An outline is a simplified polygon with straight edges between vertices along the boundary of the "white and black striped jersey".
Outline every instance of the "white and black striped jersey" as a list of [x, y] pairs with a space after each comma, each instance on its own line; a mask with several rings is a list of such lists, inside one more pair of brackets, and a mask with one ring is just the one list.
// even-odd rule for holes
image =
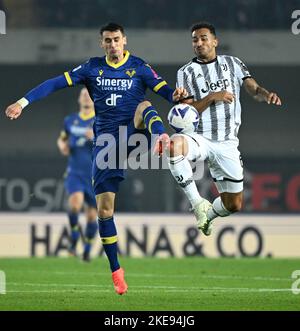
[[251, 77], [250, 73], [244, 63], [236, 57], [224, 55], [218, 55], [215, 60], [205, 63], [198, 61], [196, 57], [191, 61], [179, 69], [177, 73], [177, 86], [186, 88], [190, 96], [193, 95], [195, 100], [199, 100], [211, 93], [220, 91], [225, 89], [235, 95], [235, 101], [230, 104], [221, 101], [212, 103], [205, 111], [200, 114], [200, 120], [197, 132], [206, 138], [214, 141], [237, 140], [237, 136], [241, 121], [240, 89], [244, 79]]

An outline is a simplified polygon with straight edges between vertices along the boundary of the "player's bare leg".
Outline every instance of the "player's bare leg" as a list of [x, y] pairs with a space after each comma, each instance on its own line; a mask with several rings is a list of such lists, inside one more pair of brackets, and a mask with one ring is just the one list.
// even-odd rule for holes
[[68, 214], [70, 226], [71, 228], [71, 243], [69, 249], [69, 254], [73, 256], [76, 256], [76, 246], [80, 235], [78, 223], [79, 214], [82, 208], [84, 200], [84, 197], [83, 192], [79, 191], [71, 194], [70, 195], [68, 201], [69, 210]]
[[178, 184], [183, 190], [190, 202], [197, 221], [197, 225], [200, 230], [201, 226], [208, 220], [206, 214], [211, 205], [210, 202], [200, 196], [197, 187], [193, 178], [193, 173], [191, 165], [186, 157], [188, 153], [188, 143], [183, 135], [178, 135], [171, 138], [170, 151], [170, 157], [168, 158], [170, 170], [174, 178]]
[[114, 222], [113, 214], [114, 214], [115, 193], [111, 192], [106, 192], [100, 194], [96, 196], [98, 215], [99, 232], [103, 245], [104, 249], [109, 261], [115, 290], [117, 293], [121, 295], [127, 292], [128, 287], [126, 282], [124, 278], [124, 270], [120, 266], [118, 261], [117, 252], [117, 231]]
[[207, 221], [203, 225], [202, 232], [207, 236], [211, 234], [212, 230], [213, 220], [217, 217], [225, 217], [230, 215], [241, 210], [242, 206], [243, 198], [243, 192], [234, 193], [222, 192], [219, 197], [215, 199], [211, 207], [207, 213]]
[[90, 253], [93, 242], [98, 228], [97, 221], [97, 210], [95, 207], [91, 206], [87, 206], [85, 207], [86, 221], [87, 221], [84, 238], [85, 243], [84, 244], [83, 261], [89, 262], [90, 260]]
[[243, 199], [243, 192], [235, 193], [231, 193], [225, 192], [220, 194], [221, 198], [225, 208], [231, 213], [234, 213], [240, 211], [242, 207]]
[[96, 196], [97, 207], [98, 215], [99, 218], [106, 218], [111, 217], [114, 213], [115, 193], [111, 192], [104, 192], [106, 193], [102, 193]]
[[80, 191], [76, 192], [75, 192], [70, 195], [68, 201], [70, 210], [74, 212], [80, 212], [82, 208], [84, 200], [84, 196], [83, 192], [78, 192]]

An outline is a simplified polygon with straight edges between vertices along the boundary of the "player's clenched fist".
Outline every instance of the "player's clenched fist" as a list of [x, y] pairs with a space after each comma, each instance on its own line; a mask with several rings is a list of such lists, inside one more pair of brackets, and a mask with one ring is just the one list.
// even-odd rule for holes
[[187, 97], [188, 95], [188, 93], [186, 89], [182, 87], [178, 87], [174, 90], [173, 95], [173, 101], [176, 102], [183, 98]]
[[274, 92], [269, 92], [269, 93], [266, 97], [266, 102], [269, 104], [274, 104], [279, 106], [281, 105], [281, 101], [278, 95]]
[[22, 111], [22, 106], [17, 102], [7, 107], [5, 112], [7, 117], [12, 120], [16, 119], [21, 115]]

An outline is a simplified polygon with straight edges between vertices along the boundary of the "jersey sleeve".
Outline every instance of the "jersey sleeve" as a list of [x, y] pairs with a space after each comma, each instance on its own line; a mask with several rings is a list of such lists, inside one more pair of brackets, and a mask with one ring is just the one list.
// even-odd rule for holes
[[235, 72], [237, 77], [240, 84], [241, 86], [243, 82], [246, 78], [251, 78], [251, 75], [248, 68], [247, 67], [239, 58], [235, 57], [233, 57], [234, 64], [235, 68]]
[[151, 89], [154, 92], [158, 94], [171, 103], [173, 103], [173, 95], [174, 89], [170, 88], [167, 83], [162, 77], [158, 75], [154, 69], [148, 64], [144, 63], [142, 66], [142, 74], [143, 80], [147, 87]]
[[145, 64], [142, 65], [142, 74], [144, 82], [147, 86], [149, 88], [155, 92], [156, 94], [163, 86], [167, 85], [167, 83], [163, 78], [159, 76], [156, 72], [150, 65], [145, 63]]
[[24, 96], [28, 103], [33, 103], [31, 102], [37, 101], [44, 98], [54, 92], [60, 89], [64, 88], [68, 86], [67, 82], [64, 76], [60, 75], [51, 79], [49, 79], [45, 81], [28, 92]]
[[86, 78], [87, 77], [89, 72], [89, 68], [90, 60], [80, 65], [69, 71], [64, 72], [64, 75], [66, 79], [69, 86], [74, 86], [80, 84], [85, 84]]

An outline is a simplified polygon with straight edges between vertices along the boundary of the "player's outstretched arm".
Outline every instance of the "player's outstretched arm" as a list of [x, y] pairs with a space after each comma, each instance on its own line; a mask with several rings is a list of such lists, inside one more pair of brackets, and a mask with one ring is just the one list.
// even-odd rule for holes
[[207, 109], [213, 102], [220, 102], [231, 103], [234, 101], [234, 97], [235, 98], [233, 94], [225, 90], [223, 91], [215, 92], [211, 93], [205, 97], [200, 100], [195, 101], [191, 102], [186, 102], [191, 104], [197, 109], [199, 113], [201, 113]]
[[188, 96], [188, 93], [186, 89], [181, 87], [177, 87], [175, 90], [170, 87], [166, 84], [164, 86], [157, 91], [156, 92], [157, 94], [161, 96], [165, 99], [171, 103], [175, 103], [178, 102]]
[[33, 102], [41, 99], [58, 90], [69, 86], [66, 78], [64, 75], [60, 75], [60, 76], [50, 79], [44, 82], [30, 91], [22, 98], [16, 102], [7, 107], [5, 112], [7, 117], [13, 120], [18, 118], [22, 114], [22, 110], [28, 105]]
[[278, 95], [274, 92], [270, 92], [264, 88], [260, 86], [259, 85], [253, 78], [247, 78], [246, 80], [245, 78], [243, 85], [244, 85], [247, 92], [257, 101], [261, 102], [265, 102], [269, 104], [273, 104], [279, 106], [282, 104], [280, 99]]
[[179, 101], [181, 99], [188, 96], [188, 94], [187, 90], [183, 87], [179, 87], [175, 88], [175, 90], [168, 85], [167, 82], [152, 69], [150, 65], [146, 64], [145, 63], [142, 67], [143, 78], [145, 83], [148, 87], [149, 88], [162, 97], [171, 103], [175, 103]]

